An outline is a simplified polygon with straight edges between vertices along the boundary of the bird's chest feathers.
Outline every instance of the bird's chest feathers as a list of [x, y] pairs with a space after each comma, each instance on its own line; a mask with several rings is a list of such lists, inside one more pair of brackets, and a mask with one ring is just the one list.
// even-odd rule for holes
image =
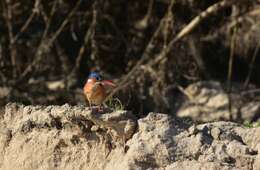
[[90, 100], [95, 103], [97, 103], [105, 98], [106, 94], [105, 89], [101, 82], [96, 81], [88, 80], [84, 88], [84, 92], [89, 100]]

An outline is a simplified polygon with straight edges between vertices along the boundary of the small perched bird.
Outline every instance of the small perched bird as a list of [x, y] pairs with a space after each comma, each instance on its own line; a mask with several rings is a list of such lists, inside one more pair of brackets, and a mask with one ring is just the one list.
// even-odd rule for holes
[[91, 72], [85, 85], [84, 86], [84, 94], [86, 97], [89, 103], [90, 108], [93, 105], [98, 105], [100, 110], [102, 104], [105, 99], [107, 95], [106, 88], [108, 86], [115, 87], [116, 85], [110, 80], [103, 80], [98, 72]]

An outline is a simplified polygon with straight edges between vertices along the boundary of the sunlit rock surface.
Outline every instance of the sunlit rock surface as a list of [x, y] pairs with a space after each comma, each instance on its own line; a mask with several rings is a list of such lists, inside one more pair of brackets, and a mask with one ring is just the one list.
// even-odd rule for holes
[[98, 113], [96, 109], [92, 110], [79, 106], [71, 106], [67, 105], [59, 106], [26, 106], [15, 104], [8, 104], [5, 110], [4, 117], [0, 123], [0, 169], [5, 170], [13, 169], [28, 170], [46, 170], [61, 169], [65, 170], [78, 169], [110, 169], [114, 170], [129, 169], [185, 169], [226, 169], [230, 170], [243, 169], [249, 169], [260, 170], [260, 127], [256, 128], [247, 128], [235, 123], [227, 122], [219, 122], [196, 125], [184, 123], [182, 120], [178, 120], [166, 114], [155, 113], [151, 113], [139, 120], [129, 111], [117, 111], [113, 112], [105, 109], [103, 114]]

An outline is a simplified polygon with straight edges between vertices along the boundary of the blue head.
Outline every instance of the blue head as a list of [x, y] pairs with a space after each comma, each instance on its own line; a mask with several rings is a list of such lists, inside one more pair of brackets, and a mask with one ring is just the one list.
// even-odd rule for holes
[[94, 78], [98, 81], [102, 80], [101, 75], [97, 72], [92, 72], [90, 73], [88, 78]]

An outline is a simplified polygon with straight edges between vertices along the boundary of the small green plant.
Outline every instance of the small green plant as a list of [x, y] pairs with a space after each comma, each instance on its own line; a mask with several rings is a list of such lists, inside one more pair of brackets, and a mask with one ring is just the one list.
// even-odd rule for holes
[[115, 111], [118, 110], [124, 110], [124, 107], [121, 101], [119, 100], [121, 99], [115, 98], [111, 98], [113, 97], [109, 98], [107, 102], [106, 103], [108, 107]]
[[243, 125], [246, 127], [251, 128], [260, 127], [260, 121], [255, 122], [251, 122], [247, 120], [245, 121], [244, 121]]

